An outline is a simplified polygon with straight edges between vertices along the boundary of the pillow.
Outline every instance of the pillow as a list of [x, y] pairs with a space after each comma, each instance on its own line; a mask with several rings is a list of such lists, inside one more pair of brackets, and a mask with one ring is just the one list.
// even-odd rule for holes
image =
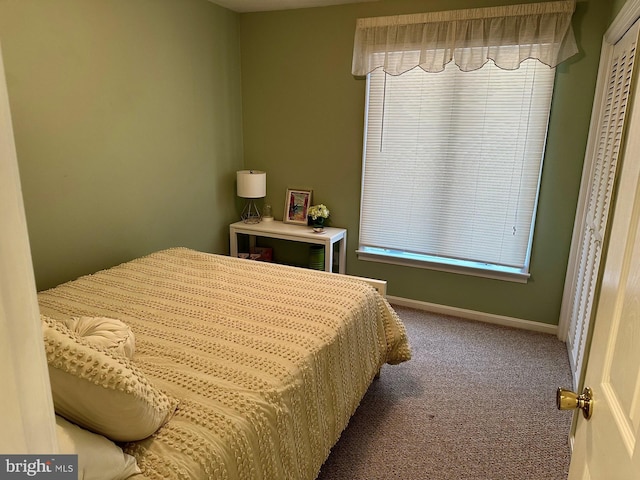
[[141, 472], [134, 457], [123, 452], [121, 448], [111, 441], [103, 436], [92, 433], [56, 415], [56, 431], [60, 454], [78, 454], [78, 480], [99, 480], [103, 479], [122, 480]]
[[135, 340], [134, 335], [129, 326], [119, 320], [105, 317], [93, 317], [84, 316], [61, 320], [71, 331], [84, 338], [93, 346], [101, 346], [116, 352], [131, 359], [133, 358], [135, 347]]
[[44, 340], [55, 412], [78, 425], [116, 441], [134, 441], [148, 437], [170, 419], [178, 403], [153, 386], [139, 369], [126, 358], [99, 347], [93, 347], [84, 339], [79, 337], [61, 322], [42, 316]]

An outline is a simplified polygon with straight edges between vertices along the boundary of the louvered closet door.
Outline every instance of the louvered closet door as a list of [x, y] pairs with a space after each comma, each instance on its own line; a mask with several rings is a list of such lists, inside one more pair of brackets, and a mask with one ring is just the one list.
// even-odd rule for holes
[[594, 297], [598, 283], [603, 242], [609, 218], [618, 160], [623, 138], [624, 124], [630, 92], [636, 46], [638, 35], [638, 27], [636, 23], [615, 46], [609, 68], [609, 74], [597, 129], [595, 144], [591, 151], [593, 155], [586, 206], [586, 213], [581, 231], [573, 234], [581, 234], [577, 255], [577, 272], [570, 311], [570, 317], [567, 345], [573, 374], [574, 388], [579, 385], [588, 331], [593, 312]]

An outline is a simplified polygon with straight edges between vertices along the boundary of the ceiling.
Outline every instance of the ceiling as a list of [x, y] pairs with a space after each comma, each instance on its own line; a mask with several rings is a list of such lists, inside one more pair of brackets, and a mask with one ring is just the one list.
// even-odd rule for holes
[[371, 1], [378, 1], [376, 0], [209, 0], [214, 3], [234, 11], [243, 13], [246, 12], [251, 12], [305, 8], [326, 6], [333, 5]]

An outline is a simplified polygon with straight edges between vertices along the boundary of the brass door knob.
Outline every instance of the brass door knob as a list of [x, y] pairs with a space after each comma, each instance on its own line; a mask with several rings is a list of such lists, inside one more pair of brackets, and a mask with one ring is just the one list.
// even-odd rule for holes
[[579, 395], [572, 391], [566, 389], [560, 388], [557, 389], [556, 402], [558, 410], [572, 410], [578, 408], [582, 410], [585, 419], [590, 419], [593, 412], [593, 398], [592, 391], [589, 387], [585, 387], [582, 394]]

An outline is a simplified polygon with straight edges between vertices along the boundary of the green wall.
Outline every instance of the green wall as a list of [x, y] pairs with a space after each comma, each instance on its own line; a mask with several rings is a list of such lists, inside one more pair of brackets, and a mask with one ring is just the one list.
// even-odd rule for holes
[[236, 218], [235, 171], [242, 166], [239, 15], [204, 0], [0, 0], [0, 32], [37, 287], [42, 289], [162, 248], [180, 245], [219, 253], [228, 253], [228, 223]]
[[273, 205], [275, 218], [282, 218], [286, 187], [314, 189], [314, 203], [326, 203], [332, 211], [332, 225], [348, 228], [347, 273], [386, 279], [390, 295], [557, 325], [592, 104], [602, 37], [611, 14], [612, 3], [607, 0], [578, 1], [573, 23], [580, 53], [558, 67], [531, 263], [531, 278], [527, 285], [429, 270], [361, 261], [357, 259], [362, 145], [364, 115], [365, 81], [350, 74], [355, 22], [358, 17], [389, 15], [519, 3], [524, 0], [383, 0], [376, 2], [308, 9], [241, 14], [243, 123], [245, 166], [268, 171], [268, 201]]
[[613, 4], [611, 18], [611, 23], [615, 18], [615, 17], [620, 11], [625, 4], [627, 0], [612, 0]]

